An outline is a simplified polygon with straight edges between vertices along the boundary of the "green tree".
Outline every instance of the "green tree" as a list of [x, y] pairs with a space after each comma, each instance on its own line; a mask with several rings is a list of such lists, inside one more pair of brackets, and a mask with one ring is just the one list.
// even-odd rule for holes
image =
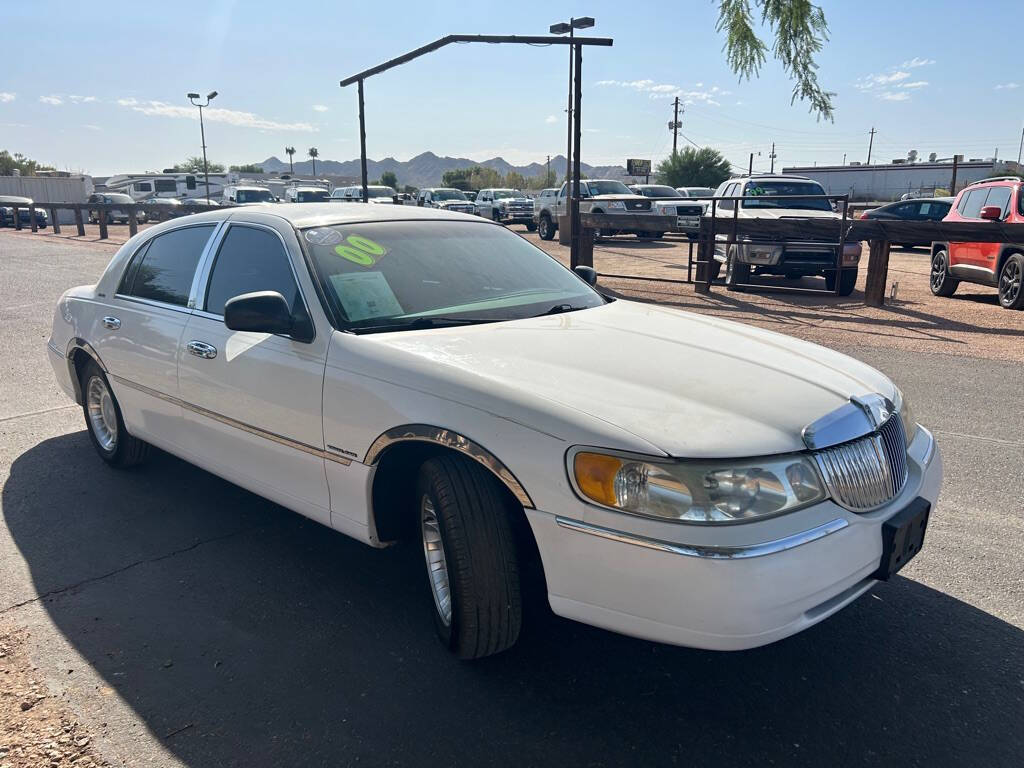
[[0, 150], [0, 176], [12, 176], [15, 169], [17, 169], [21, 175], [27, 176], [32, 175], [41, 170], [55, 170], [52, 166], [44, 165], [32, 160], [17, 152], [12, 155], [6, 150]]
[[444, 172], [442, 179], [442, 186], [447, 187], [451, 187], [462, 190], [466, 190], [470, 189], [470, 180], [472, 169], [465, 168], [461, 169], [454, 169]]
[[262, 174], [264, 171], [262, 167], [255, 164], [245, 164], [243, 165], [233, 165], [229, 166], [229, 170], [234, 172]]
[[381, 174], [380, 181], [381, 185], [390, 187], [396, 190], [398, 189], [398, 182], [396, 174], [392, 171], [386, 171]]
[[517, 171], [512, 170], [508, 172], [503, 183], [508, 187], [514, 189], [525, 189], [527, 186], [527, 179]]
[[290, 174], [294, 174], [293, 165], [293, 157], [296, 152], [295, 146], [286, 146], [285, 151], [289, 158], [289, 170]]
[[403, 188], [402, 192], [415, 195], [418, 191], [418, 188], [412, 185], [406, 184]]
[[815, 56], [828, 38], [828, 27], [822, 9], [807, 0], [720, 0], [717, 30], [726, 34], [725, 52], [728, 64], [739, 75], [741, 80], [757, 76], [765, 60], [768, 47], [755, 33], [752, 6], [760, 11], [760, 22], [770, 28], [775, 35], [771, 53], [782, 65], [785, 72], [794, 82], [791, 104], [798, 99], [809, 103], [811, 111], [820, 119], [832, 120], [834, 112], [832, 102], [835, 93], [823, 90], [818, 83]]
[[731, 166], [721, 153], [709, 147], [697, 149], [686, 146], [681, 152], [674, 153], [659, 164], [656, 170], [656, 178], [659, 183], [675, 187], [684, 186], [695, 186], [716, 187], [731, 176]]
[[315, 178], [316, 172], [316, 159], [318, 156], [318, 150], [315, 146], [308, 149], [307, 155], [311, 158], [312, 162], [312, 174]]
[[[184, 162], [175, 164], [173, 167], [175, 171], [189, 173], [202, 173], [204, 170], [203, 160], [202, 156], [188, 156]], [[221, 173], [225, 171], [225, 166], [219, 163], [209, 162], [207, 164], [208, 173]]]

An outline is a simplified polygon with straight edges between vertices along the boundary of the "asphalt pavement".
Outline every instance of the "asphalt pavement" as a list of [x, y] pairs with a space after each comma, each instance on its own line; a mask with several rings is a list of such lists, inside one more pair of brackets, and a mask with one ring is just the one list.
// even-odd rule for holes
[[84, 431], [82, 413], [56, 388], [45, 350], [55, 300], [67, 286], [95, 281], [114, 249], [40, 242], [0, 233], [0, 614], [29, 630], [39, 677], [95, 735], [94, 744], [112, 764], [212, 766], [426, 765], [637, 765], [1020, 766], [1024, 747], [1024, 414], [1019, 404], [1024, 365], [866, 346], [842, 349], [892, 375], [911, 397], [919, 420], [935, 432], [944, 454], [947, 479], [922, 552], [903, 572], [832, 618], [797, 636], [751, 652], [719, 653], [671, 647], [622, 637], [555, 617], [540, 603], [529, 608], [520, 644], [505, 654], [470, 664], [451, 658], [432, 636], [430, 602], [419, 550], [407, 545], [377, 552], [163, 453], [135, 471], [112, 471], [96, 457]]

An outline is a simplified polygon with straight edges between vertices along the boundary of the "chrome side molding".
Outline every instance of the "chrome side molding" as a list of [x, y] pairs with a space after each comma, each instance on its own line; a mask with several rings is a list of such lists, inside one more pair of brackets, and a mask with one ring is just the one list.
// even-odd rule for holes
[[819, 540], [848, 526], [848, 522], [842, 518], [838, 518], [803, 532], [762, 543], [736, 546], [719, 546], [691, 545], [664, 541], [622, 532], [556, 516], [556, 522], [560, 527], [614, 541], [672, 554], [709, 559], [726, 560], [749, 559], [779, 553]]
[[423, 442], [437, 444], [457, 451], [480, 463], [495, 475], [512, 493], [524, 508], [535, 508], [531, 498], [510, 470], [496, 457], [484, 448], [463, 435], [448, 429], [424, 424], [413, 424], [392, 428], [383, 433], [372, 443], [363, 460], [364, 464], [371, 465], [375, 464], [385, 449], [399, 442]]

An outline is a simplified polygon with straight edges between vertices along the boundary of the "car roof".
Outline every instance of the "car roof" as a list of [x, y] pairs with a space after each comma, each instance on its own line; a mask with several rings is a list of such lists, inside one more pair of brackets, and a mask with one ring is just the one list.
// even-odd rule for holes
[[31, 198], [18, 196], [0, 196], [0, 203], [6, 203], [11, 204], [16, 203], [20, 204], [24, 203], [26, 204], [35, 202]]
[[443, 211], [439, 209], [423, 207], [370, 205], [342, 205], [327, 203], [280, 203], [251, 205], [244, 208], [229, 207], [190, 216], [189, 221], [215, 221], [227, 219], [239, 220], [254, 214], [271, 215], [284, 220], [297, 229], [318, 226], [384, 221], [446, 220], [491, 223], [474, 215]]

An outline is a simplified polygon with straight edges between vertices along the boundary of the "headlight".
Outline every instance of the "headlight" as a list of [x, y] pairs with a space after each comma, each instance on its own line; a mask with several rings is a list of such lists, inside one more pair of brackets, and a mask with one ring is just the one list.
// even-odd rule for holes
[[909, 400], [905, 394], [900, 391], [899, 413], [905, 434], [908, 447], [912, 442], [918, 429], [918, 425]]
[[625, 202], [621, 201], [612, 201], [607, 204], [608, 209], [624, 210], [626, 206], [625, 207]]
[[797, 454], [755, 459], [662, 462], [587, 451], [582, 451], [574, 455], [570, 469], [577, 489], [584, 497], [602, 506], [625, 512], [662, 519], [698, 523], [725, 523], [749, 521], [795, 510], [825, 499], [826, 494], [816, 468], [809, 457]]

